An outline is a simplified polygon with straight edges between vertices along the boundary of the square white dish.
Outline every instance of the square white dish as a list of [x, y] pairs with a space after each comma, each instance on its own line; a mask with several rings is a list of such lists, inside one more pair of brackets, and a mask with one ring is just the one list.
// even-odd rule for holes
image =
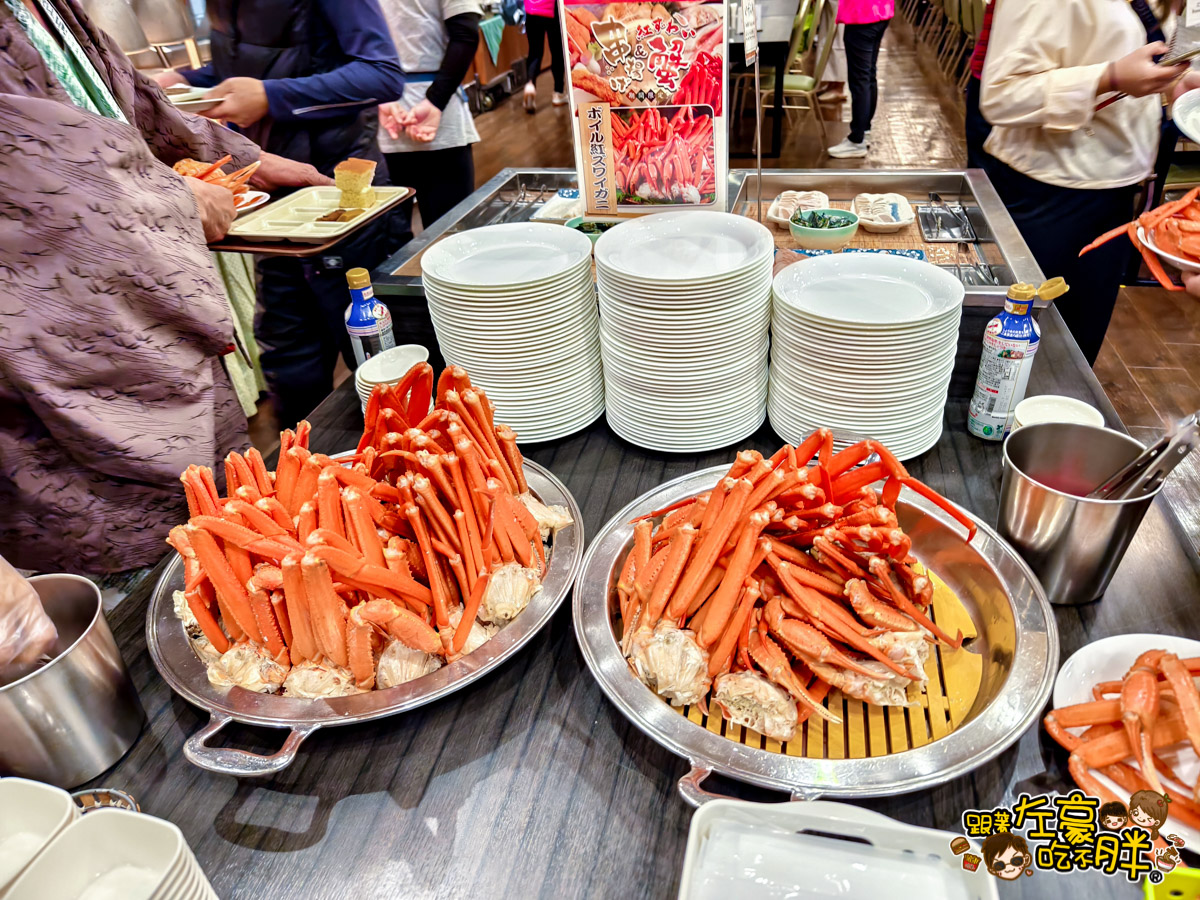
[[[859, 217], [861, 227], [869, 232], [889, 234], [899, 232], [913, 223], [916, 217], [915, 212], [907, 198], [897, 193], [889, 193], [879, 194], [863, 193], [856, 196], [852, 204], [853, 210]], [[885, 210], [894, 221], [881, 220], [878, 215]]]

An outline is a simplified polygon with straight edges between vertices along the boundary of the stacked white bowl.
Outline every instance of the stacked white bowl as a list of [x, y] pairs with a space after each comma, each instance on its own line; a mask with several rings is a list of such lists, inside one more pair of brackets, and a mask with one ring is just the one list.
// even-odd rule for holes
[[547, 223], [513, 223], [485, 227], [449, 236], [430, 247], [422, 256], [423, 284], [441, 351], [448, 364], [466, 367], [473, 383], [484, 389], [496, 407], [495, 419], [514, 428], [521, 443], [543, 441], [570, 435], [594, 421], [604, 411], [604, 384], [600, 358], [599, 327], [591, 268], [591, 241], [582, 232]]
[[98, 900], [103, 897], [125, 900], [216, 900], [217, 897], [179, 829], [171, 823], [143, 814], [119, 810], [104, 809], [89, 813], [66, 827], [41, 853], [12, 885], [4, 900]]
[[0, 779], [0, 898], [6, 897], [6, 889], [59, 833], [81, 815], [80, 808], [65, 790], [35, 781], [13, 777]]
[[355, 386], [364, 410], [375, 385], [398, 383], [415, 364], [428, 361], [428, 349], [418, 344], [404, 344], [385, 350], [371, 357], [355, 370]]
[[769, 415], [774, 430], [787, 441], [797, 442], [819, 427], [831, 427], [839, 448], [866, 437], [879, 440], [901, 459], [913, 458], [933, 446], [942, 432], [944, 408], [955, 357], [964, 291], [962, 283], [944, 270], [924, 262], [883, 254], [835, 254], [804, 261], [784, 269], [774, 280]]
[[765, 417], [773, 239], [768, 229], [748, 218], [716, 212], [684, 211], [652, 214], [614, 226], [599, 238], [595, 248], [608, 424], [618, 435], [639, 446], [667, 452], [699, 452], [726, 446], [753, 434]]

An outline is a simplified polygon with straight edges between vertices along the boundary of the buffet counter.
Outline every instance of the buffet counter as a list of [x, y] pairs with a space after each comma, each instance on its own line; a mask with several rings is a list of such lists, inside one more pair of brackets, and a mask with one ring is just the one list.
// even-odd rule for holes
[[[146, 647], [146, 605], [161, 565], [114, 611], [112, 625], [150, 721], [138, 742], [119, 764], [94, 783], [129, 790], [148, 813], [177, 822], [221, 898], [340, 898], [348, 895], [438, 897], [669, 897], [678, 887], [691, 809], [675, 790], [690, 765], [645, 736], [608, 702], [577, 649], [568, 603], [510, 662], [456, 694], [402, 716], [320, 731], [305, 742], [291, 767], [272, 778], [239, 780], [198, 769], [185, 759], [184, 742], [204, 726], [208, 715], [173, 694], [154, 667]], [[1200, 634], [1200, 564], [1160, 497], [1151, 508], [1104, 599], [1091, 605], [1055, 608], [1063, 659], [1085, 644], [1108, 635], [1146, 631], [1182, 635]], [[602, 419], [569, 438], [525, 448], [528, 458], [550, 469], [578, 499], [588, 537], [635, 497], [671, 478], [733, 459], [733, 448], [702, 454], [669, 455], [642, 450], [617, 439]], [[1011, 805], [1019, 793], [1071, 788], [1062, 754], [1038, 725], [992, 762], [936, 788], [861, 804], [905, 822], [960, 831], [963, 811]], [[986, 521], [996, 521], [1001, 470], [1001, 445], [973, 439], [966, 431], [968, 384], [978, 360], [978, 345], [960, 359], [945, 411], [945, 430], [934, 448], [908, 465], [912, 474]], [[1102, 411], [1110, 427], [1123, 427], [1053, 307], [1041, 310], [1042, 339], [1028, 391], [1079, 397]], [[358, 398], [347, 381], [312, 414], [312, 450], [333, 453], [354, 447], [363, 425]], [[1099, 898], [1131, 896], [1133, 885], [1092, 871], [1061, 876], [1043, 873], [1003, 888], [1007, 895]], [[284, 731], [234, 725], [224, 732], [227, 744], [263, 754], [278, 751]], [[714, 776], [704, 787], [733, 796], [770, 801], [787, 798]], [[772, 453], [782, 442], [766, 424], [738, 446]], [[1019, 277], [1036, 279], [1017, 255], [1006, 257]], [[455, 212], [456, 224], [475, 208], [468, 202]]]
[[[916, 223], [897, 234], [872, 236], [861, 229], [851, 247], [921, 248], [930, 261], [953, 269], [956, 263], [974, 262], [986, 267], [997, 284], [968, 284], [965, 306], [995, 309], [1002, 306], [1007, 285], [1018, 282], [1040, 282], [1043, 276], [997, 193], [982, 170], [798, 170], [770, 169], [763, 171], [762, 197], [764, 212], [773, 198], [784, 191], [822, 190], [837, 206], [846, 206], [858, 193], [902, 193], [914, 206], [927, 202], [934, 192], [948, 205], [961, 206], [977, 237], [969, 248], [966, 243], [948, 242], [933, 244], [923, 241]], [[420, 258], [425, 250], [445, 236], [483, 226], [536, 219], [558, 221], [546, 204], [559, 190], [577, 187], [574, 169], [520, 169], [505, 168], [380, 266], [373, 276], [377, 295], [388, 297], [421, 295]], [[735, 169], [730, 172], [727, 192], [729, 212], [758, 218], [758, 190], [753, 170]], [[771, 226], [781, 250], [794, 246], [786, 230]]]

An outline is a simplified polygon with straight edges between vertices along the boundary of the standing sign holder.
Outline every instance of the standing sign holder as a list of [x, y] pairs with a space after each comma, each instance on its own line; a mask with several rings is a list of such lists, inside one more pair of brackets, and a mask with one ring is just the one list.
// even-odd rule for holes
[[635, 0], [563, 0], [561, 10], [576, 159], [581, 194], [589, 216], [614, 216], [684, 208], [725, 210], [728, 181], [727, 22], [729, 0], [642, 2]]
[[763, 223], [762, 188], [761, 143], [762, 139], [761, 128], [762, 121], [761, 117], [762, 105], [760, 101], [761, 95], [756, 10], [754, 0], [742, 0], [741, 6], [744, 44], [745, 64], [753, 66], [755, 109], [755, 137], [757, 188], [758, 222]]

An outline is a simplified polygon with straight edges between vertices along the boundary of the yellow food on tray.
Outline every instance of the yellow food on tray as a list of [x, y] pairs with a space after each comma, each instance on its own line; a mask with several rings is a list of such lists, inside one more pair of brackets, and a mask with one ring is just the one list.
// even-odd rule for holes
[[[621, 647], [637, 677], [675, 706], [702, 709], [710, 699], [728, 721], [780, 741], [790, 741], [812, 713], [833, 730], [844, 726], [825, 700], [832, 692], [870, 707], [924, 707], [923, 694], [943, 696], [932, 651], [956, 651], [975, 630], [957, 598], [922, 569], [911, 554], [912, 542], [898, 524], [895, 509], [901, 488], [908, 487], [945, 510], [973, 536], [976, 526], [968, 516], [909, 474], [895, 456], [879, 443], [867, 440], [834, 454], [831, 431], [820, 429], [797, 447], [786, 446], [770, 458], [745, 450], [712, 490], [636, 520], [634, 539], [617, 584], [622, 630]], [[961, 719], [961, 710], [949, 710], [951, 726]], [[857, 467], [874, 453], [880, 461]], [[963, 683], [975, 680], [971, 672], [963, 671]], [[881, 479], [885, 483], [878, 493], [870, 486]]]
[[211, 469], [191, 465], [182, 476], [191, 519], [171, 531], [168, 541], [184, 559], [185, 589], [176, 593], [175, 608], [213, 684], [302, 698], [343, 696], [411, 681], [474, 651], [519, 615], [541, 590], [552, 535], [573, 521], [564, 508], [543, 506], [529, 491], [514, 431], [493, 421], [491, 402], [460, 367], [448, 368], [439, 381], [432, 411], [433, 369], [421, 362], [396, 385], [377, 385], [367, 406], [364, 431], [355, 455], [337, 460], [308, 450], [308, 423], [282, 433], [278, 470], [270, 473], [256, 449], [226, 458], [226, 497], [219, 495]]
[[341, 191], [340, 209], [369, 209], [375, 205], [377, 198], [372, 186], [376, 169], [376, 162], [354, 158], [350, 158], [340, 163], [335, 167], [334, 176], [337, 188]]

